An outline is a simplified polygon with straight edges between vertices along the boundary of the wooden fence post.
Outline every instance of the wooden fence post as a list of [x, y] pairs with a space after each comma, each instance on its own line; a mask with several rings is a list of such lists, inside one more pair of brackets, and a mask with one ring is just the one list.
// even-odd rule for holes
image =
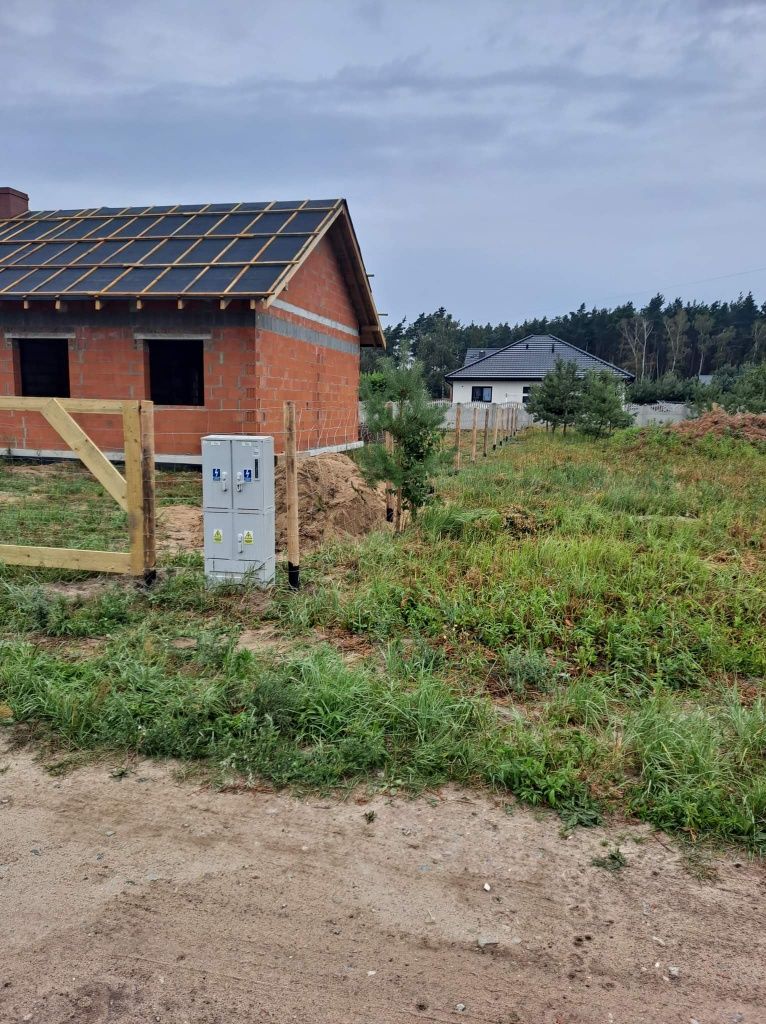
[[148, 583], [154, 578], [156, 565], [155, 510], [155, 464], [153, 416], [153, 403], [149, 401], [124, 403], [123, 419], [125, 469], [131, 573], [142, 575]]
[[476, 462], [477, 444], [478, 418], [478, 411], [475, 406], [473, 410], [472, 437], [471, 442], [471, 462]]
[[295, 406], [294, 401], [286, 401], [284, 405], [286, 497], [288, 566], [288, 582], [291, 589], [297, 591], [300, 587], [300, 563], [297, 469], [296, 444], [296, 429]]
[[512, 412], [512, 434], [515, 438], [517, 432], [518, 418], [518, 408], [514, 405]]
[[497, 449], [499, 421], [498, 416], [500, 409], [498, 405], [493, 405], [493, 445], [492, 443], [493, 451]]
[[[393, 490], [390, 482], [386, 482], [386, 523], [393, 523], [394, 519]], [[384, 439], [385, 449], [388, 454], [392, 456], [394, 449], [394, 443], [392, 434], [386, 430]], [[385, 406], [392, 416], [394, 406], [393, 402], [387, 402]]]
[[462, 405], [458, 403], [455, 409], [455, 443], [454, 466], [455, 470], [459, 470], [461, 461], [461, 450], [460, 446], [461, 438], [461, 419]]
[[488, 450], [488, 441], [490, 418], [490, 406], [487, 406], [485, 411], [483, 437], [483, 457], [487, 458]]

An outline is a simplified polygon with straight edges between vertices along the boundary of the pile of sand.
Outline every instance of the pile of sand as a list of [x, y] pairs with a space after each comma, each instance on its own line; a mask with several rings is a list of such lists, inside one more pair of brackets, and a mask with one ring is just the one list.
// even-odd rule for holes
[[747, 413], [729, 414], [719, 407], [715, 408], [696, 419], [681, 421], [668, 428], [673, 432], [691, 438], [700, 438], [708, 435], [721, 436], [731, 436], [755, 443], [766, 443], [766, 414], [753, 414]]
[[[346, 455], [338, 453], [305, 458], [298, 462], [299, 522], [301, 545], [308, 550], [334, 538], [361, 537], [374, 530], [384, 527], [386, 504], [383, 490], [370, 487], [365, 481], [356, 463]], [[286, 546], [285, 465], [280, 461], [275, 478], [277, 551], [284, 550]]]
[[[385, 525], [385, 498], [383, 490], [368, 487], [354, 461], [344, 454], [328, 454], [303, 459], [298, 462], [299, 524], [302, 551], [309, 550], [330, 539], [362, 536]], [[158, 537], [160, 549], [165, 551], [198, 550], [203, 546], [202, 510], [189, 505], [174, 505], [161, 508], [158, 514]], [[286, 549], [285, 465], [280, 461], [275, 478], [276, 516], [276, 544], [278, 552]]]

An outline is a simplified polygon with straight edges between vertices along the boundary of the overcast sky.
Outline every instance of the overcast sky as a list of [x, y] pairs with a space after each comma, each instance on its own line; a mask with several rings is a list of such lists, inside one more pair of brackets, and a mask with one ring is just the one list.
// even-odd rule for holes
[[346, 196], [381, 309], [390, 322], [444, 305], [462, 320], [497, 321], [564, 312], [579, 305], [648, 299], [655, 291], [709, 299], [752, 289], [759, 302], [766, 298], [766, 0], [593, 0], [119, 0], [1, 0], [0, 5], [0, 182], [29, 192], [33, 208]]

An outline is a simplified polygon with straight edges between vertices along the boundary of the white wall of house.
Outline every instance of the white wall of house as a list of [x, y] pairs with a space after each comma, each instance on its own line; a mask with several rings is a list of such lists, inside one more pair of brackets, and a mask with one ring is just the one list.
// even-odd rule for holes
[[470, 402], [472, 398], [472, 390], [474, 386], [492, 387], [491, 402], [496, 403], [503, 403], [508, 402], [519, 403], [523, 402], [524, 388], [539, 383], [539, 380], [482, 380], [478, 379], [469, 381], [452, 381], [452, 404]]

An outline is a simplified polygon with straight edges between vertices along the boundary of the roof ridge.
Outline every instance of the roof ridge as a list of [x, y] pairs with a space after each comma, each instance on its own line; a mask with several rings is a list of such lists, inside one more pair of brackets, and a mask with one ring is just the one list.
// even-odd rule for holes
[[[583, 349], [566, 340], [548, 332], [544, 334], [529, 334], [500, 348], [477, 360], [459, 367], [444, 376], [446, 380], [479, 378], [482, 365], [502, 363], [503, 355], [527, 343], [532, 339], [536, 339], [558, 343], [579, 358], [562, 361], [572, 361], [580, 364], [578, 369], [588, 371], [588, 362], [598, 364], [595, 368], [602, 367], [624, 378], [631, 378], [632, 374], [621, 367]], [[530, 366], [531, 379], [535, 379], [551, 371], [541, 361], [539, 368]], [[522, 379], [518, 371], [507, 370], [509, 378]], [[560, 354], [554, 352], [558, 359], [568, 355], [566, 351]], [[495, 379], [503, 379], [503, 374], [498, 370]]]

